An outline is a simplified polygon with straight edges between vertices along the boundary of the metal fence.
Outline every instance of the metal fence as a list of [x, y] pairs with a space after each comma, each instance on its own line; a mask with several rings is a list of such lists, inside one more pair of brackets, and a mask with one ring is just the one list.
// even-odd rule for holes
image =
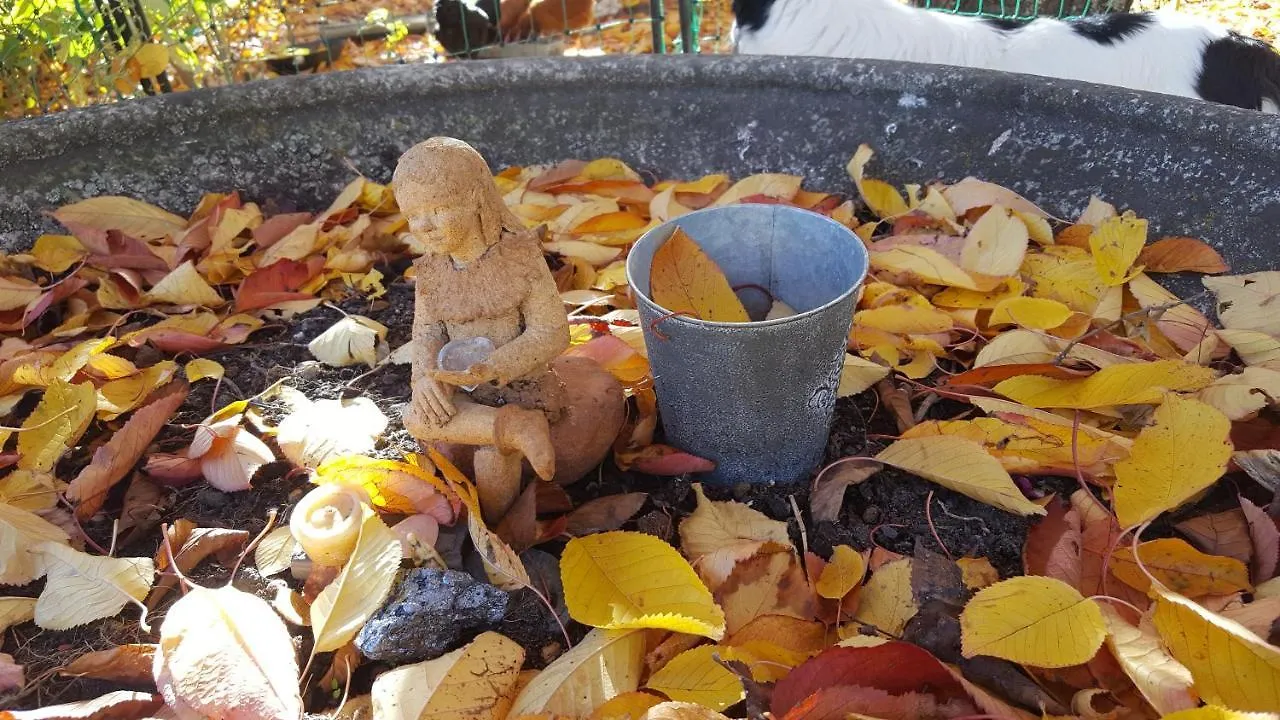
[[[714, 53], [730, 51], [731, 0], [0, 0], [0, 112], [8, 119], [128, 97], [227, 84], [276, 75], [344, 69], [380, 64], [539, 55], [627, 53]], [[1114, 3], [1132, 0], [908, 0], [917, 6], [953, 13], [1019, 19], [1041, 15], [1068, 17], [1119, 9]]]

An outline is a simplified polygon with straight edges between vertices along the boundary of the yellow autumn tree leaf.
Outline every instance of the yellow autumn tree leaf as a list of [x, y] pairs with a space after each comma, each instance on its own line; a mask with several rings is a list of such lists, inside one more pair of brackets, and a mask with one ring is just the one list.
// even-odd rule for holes
[[735, 203], [744, 198], [756, 195], [762, 195], [783, 201], [791, 201], [799, 191], [802, 183], [802, 176], [771, 173], [762, 173], [749, 176], [737, 182], [730, 187], [715, 201], [714, 205], [721, 206]]
[[1121, 667], [1152, 707], [1162, 714], [1193, 708], [1197, 705], [1197, 698], [1192, 689], [1193, 680], [1189, 671], [1179, 663], [1164, 649], [1153, 627], [1144, 621], [1141, 626], [1135, 626], [1122, 618], [1119, 612], [1108, 603], [1098, 603], [1108, 628], [1107, 646]]
[[1276, 313], [1274, 307], [1276, 296], [1280, 294], [1280, 271], [1265, 271], [1245, 275], [1202, 277], [1202, 285], [1216, 295], [1218, 318], [1223, 327], [1233, 330], [1249, 330], [1264, 333], [1273, 337], [1280, 337], [1280, 313]]
[[870, 328], [896, 334], [923, 334], [945, 332], [952, 329], [954, 322], [950, 315], [932, 306], [925, 297], [913, 293], [902, 301], [881, 306], [857, 311], [854, 316], [855, 336], [860, 328]]
[[118, 230], [125, 234], [141, 240], [154, 240], [177, 234], [186, 229], [186, 220], [179, 216], [138, 200], [121, 196], [104, 195], [90, 198], [64, 206], [53, 212], [53, 216], [60, 222], [70, 222], [100, 230]]
[[638, 532], [614, 531], [574, 538], [566, 545], [561, 560], [561, 572], [569, 614], [576, 620], [590, 626], [606, 629], [658, 628], [721, 639], [725, 630], [725, 616], [696, 572], [674, 548], [656, 537]]
[[316, 470], [312, 481], [317, 484], [331, 483], [363, 490], [369, 497], [373, 507], [382, 512], [406, 515], [422, 513], [445, 516], [440, 518], [444, 522], [457, 510], [460, 500], [451, 488], [431, 471], [430, 467], [421, 467], [406, 462], [372, 458], [362, 455], [344, 455], [323, 462]]
[[699, 483], [693, 486], [697, 502], [695, 509], [680, 524], [681, 551], [711, 588], [716, 588], [726, 580], [738, 562], [751, 556], [767, 543], [791, 546], [786, 522], [773, 520], [757, 510], [737, 501], [712, 501], [707, 499]]
[[1209, 595], [1224, 595], [1251, 590], [1247, 565], [1237, 559], [1203, 553], [1180, 538], [1162, 538], [1140, 543], [1137, 556], [1141, 561], [1140, 568], [1131, 545], [1116, 548], [1109, 565], [1112, 574], [1127, 585], [1145, 593], [1150, 588], [1151, 582], [1147, 573], [1172, 591], [1190, 598], [1197, 598]]
[[1128, 456], [1129, 441], [1125, 438], [1086, 426], [1074, 427], [1069, 420], [1021, 406], [1010, 409], [991, 407], [997, 399], [987, 398], [980, 403], [988, 412], [1003, 411], [1002, 417], [980, 417], [968, 420], [922, 422], [902, 433], [902, 439], [941, 435], [953, 435], [979, 443], [1011, 474], [1073, 475], [1078, 468], [1088, 476], [1110, 476], [1114, 463]]
[[158, 388], [171, 380], [177, 371], [176, 362], [165, 360], [150, 366], [136, 374], [106, 383], [99, 390], [97, 406], [97, 417], [102, 420], [112, 420], [137, 408]]
[[904, 214], [909, 212], [909, 207], [900, 193], [890, 183], [865, 177], [865, 167], [874, 156], [874, 152], [870, 146], [861, 144], [845, 168], [858, 189], [864, 202], [879, 218], [887, 218]]
[[875, 570], [860, 591], [858, 608], [853, 619], [858, 623], [873, 626], [882, 632], [895, 637], [901, 636], [908, 622], [918, 611], [918, 604], [914, 596], [911, 584], [912, 559], [902, 558], [886, 563]]
[[722, 270], [682, 229], [677, 228], [668, 240], [662, 244], [654, 254], [650, 274], [650, 292], [654, 302], [672, 313], [685, 313], [702, 320], [718, 322], [750, 322], [747, 311], [731, 287]]
[[1275, 713], [1260, 713], [1242, 712], [1215, 705], [1207, 705], [1198, 708], [1183, 710], [1161, 716], [1161, 720], [1275, 720]]
[[184, 373], [188, 381], [193, 383], [203, 379], [212, 379], [217, 380], [223, 377], [225, 373], [225, 369], [223, 365], [215, 361], [203, 358], [198, 358], [188, 362], [184, 367]]
[[380, 607], [390, 592], [400, 565], [402, 554], [400, 538], [370, 509], [365, 507], [360, 533], [351, 556], [337, 578], [318, 595], [311, 605], [311, 617], [315, 643], [313, 653], [334, 651], [351, 640], [375, 611]]
[[1006, 207], [994, 204], [983, 214], [967, 233], [961, 253], [961, 268], [967, 271], [1001, 278], [1016, 275], [1027, 252], [1029, 233], [1026, 224]]
[[20, 586], [25, 585], [41, 577], [45, 571], [45, 566], [34, 550], [45, 542], [68, 543], [70, 539], [65, 531], [30, 511], [24, 510], [7, 503], [0, 503], [0, 584]]
[[978, 443], [956, 436], [940, 435], [898, 440], [875, 456], [876, 460], [935, 482], [947, 488], [998, 508], [1021, 515], [1039, 515], [1045, 513], [1044, 509], [1025, 498], [996, 458], [987, 453]]
[[1170, 654], [1190, 671], [1195, 683], [1195, 690], [1204, 701], [1244, 711], [1280, 713], [1280, 649], [1265, 642], [1240, 624], [1211, 612], [1190, 600], [1158, 586], [1152, 586], [1155, 599], [1152, 621]]
[[1093, 409], [1122, 405], [1159, 403], [1171, 391], [1183, 392], [1200, 390], [1216, 380], [1216, 372], [1212, 369], [1175, 360], [1161, 360], [1147, 363], [1119, 364], [1103, 368], [1089, 377], [1078, 379], [1060, 379], [1030, 375], [1011, 378], [998, 383], [993, 390], [1017, 402], [1036, 408]]
[[553, 717], [560, 715], [576, 718], [585, 717], [598, 707], [615, 696], [637, 690], [643, 669], [646, 646], [646, 632], [639, 630], [613, 631], [594, 629], [575, 645], [540, 672], [519, 692], [509, 712], [509, 718], [545, 713]]
[[642, 691], [633, 691], [618, 695], [594, 709], [588, 720], [638, 720], [651, 708], [664, 702], [663, 698], [653, 693]]
[[821, 572], [815, 586], [815, 591], [822, 597], [830, 599], [841, 599], [860, 584], [866, 572], [866, 564], [863, 555], [848, 545], [839, 545], [834, 548], [830, 559]]
[[372, 368], [389, 353], [385, 340], [388, 330], [385, 326], [364, 316], [356, 315], [347, 315], [308, 343], [308, 349], [316, 359], [327, 365], [342, 367], [363, 363]]
[[1033, 330], [1046, 330], [1058, 327], [1072, 317], [1073, 311], [1061, 302], [1045, 298], [1014, 297], [1003, 300], [994, 308], [988, 321], [990, 327], [1010, 324]]
[[45, 541], [35, 548], [45, 572], [46, 584], [36, 603], [34, 617], [36, 624], [48, 630], [65, 630], [118, 614], [130, 600], [140, 603], [145, 599], [155, 579], [155, 562], [150, 558], [120, 558], [90, 555], [76, 550], [63, 543]]
[[55, 235], [45, 234], [38, 237], [31, 251], [36, 266], [43, 270], [53, 273], [62, 273], [78, 262], [88, 254], [81, 242], [73, 235]]
[[12, 626], [27, 622], [33, 619], [36, 598], [16, 597], [0, 597], [0, 634]]
[[23, 424], [24, 432], [20, 433], [17, 442], [18, 468], [43, 472], [51, 472], [59, 459], [68, 448], [77, 444], [92, 420], [96, 407], [96, 394], [92, 383], [86, 382], [75, 385], [56, 378], [45, 390], [40, 402]]
[[870, 361], [849, 353], [845, 353], [836, 397], [846, 397], [863, 392], [888, 375], [890, 369], [883, 365]]
[[989, 586], [999, 581], [999, 572], [986, 557], [962, 557], [955, 560], [961, 571], [962, 581], [969, 590], [978, 590]]
[[965, 657], [988, 655], [1036, 667], [1057, 668], [1086, 663], [1094, 656], [1106, 637], [1106, 625], [1097, 603], [1082, 596], [1075, 588], [1057, 579], [1037, 576], [1022, 576], [999, 582], [980, 591], [967, 604], [961, 614], [962, 652]]
[[153, 286], [146, 296], [153, 302], [187, 306], [191, 305], [207, 307], [218, 307], [226, 302], [198, 272], [192, 261], [188, 260], [174, 269]]
[[1000, 286], [1001, 279], [976, 276], [965, 271], [945, 255], [929, 247], [903, 245], [879, 250], [873, 248], [869, 255], [871, 268], [878, 270], [907, 273], [925, 283], [940, 285], [976, 292], [989, 292]]
[[422, 717], [437, 720], [502, 720], [506, 716], [526, 653], [520, 645], [496, 632], [485, 632], [463, 647], [431, 660], [397, 667], [378, 676], [371, 691], [374, 715], [381, 720], [417, 720]]
[[1122, 290], [1107, 285], [1099, 275], [1095, 263], [1088, 253], [1075, 247], [1054, 245], [1044, 248], [1039, 252], [1026, 255], [1021, 270], [1022, 274], [1030, 286], [1029, 294], [1033, 297], [1053, 299], [1061, 302], [1076, 311], [1106, 320], [1117, 320], [1121, 311]]
[[1131, 211], [1126, 211], [1122, 216], [1106, 218], [1094, 228], [1089, 237], [1089, 245], [1099, 275], [1108, 286], [1120, 286], [1141, 271], [1141, 267], [1131, 271], [1146, 242], [1148, 221], [1139, 218]]
[[1122, 527], [1133, 527], [1180, 505], [1214, 483], [1224, 474], [1233, 449], [1229, 437], [1232, 424], [1221, 412], [1201, 402], [1169, 394], [1153, 415], [1153, 424], [1143, 429], [1135, 440], [1129, 457], [1115, 465], [1116, 479], [1113, 501], [1117, 519]]
[[714, 655], [724, 660], [744, 659], [743, 649], [712, 645], [702, 645], [679, 654], [651, 676], [646, 685], [647, 688], [661, 692], [674, 701], [693, 703], [719, 711], [736, 703], [746, 695], [741, 681], [735, 674], [716, 662]]

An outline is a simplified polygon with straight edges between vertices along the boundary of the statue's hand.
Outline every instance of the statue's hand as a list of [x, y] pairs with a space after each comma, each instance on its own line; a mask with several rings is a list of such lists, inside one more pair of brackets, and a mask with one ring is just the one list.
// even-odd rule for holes
[[446, 424], [457, 412], [451, 398], [452, 390], [431, 378], [420, 378], [414, 393], [413, 408], [419, 422], [426, 422], [439, 426]]
[[474, 386], [497, 379], [496, 370], [487, 363], [478, 363], [463, 371], [455, 371], [436, 369], [429, 371], [430, 378], [436, 382], [456, 386]]

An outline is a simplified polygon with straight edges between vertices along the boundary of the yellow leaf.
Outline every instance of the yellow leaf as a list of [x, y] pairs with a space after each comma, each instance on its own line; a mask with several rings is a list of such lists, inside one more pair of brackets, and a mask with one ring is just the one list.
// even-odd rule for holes
[[616, 695], [634, 691], [638, 688], [646, 647], [646, 633], [638, 630], [614, 631], [594, 629], [568, 651], [555, 660], [530, 681], [518, 694], [509, 713], [510, 718], [543, 713], [573, 717], [586, 717], [596, 708]]
[[24, 623], [34, 618], [35, 598], [17, 597], [0, 597], [0, 634], [12, 626]]
[[1139, 273], [1129, 281], [1127, 289], [1141, 308], [1164, 308], [1152, 313], [1156, 329], [1181, 351], [1187, 352], [1214, 335], [1212, 323], [1193, 306], [1179, 301], [1177, 297], [1144, 273]]
[[188, 260], [180, 265], [155, 284], [146, 295], [153, 302], [177, 305], [191, 305], [209, 307], [217, 307], [225, 303], [225, 299], [220, 296], [198, 272], [192, 261]]
[[1233, 421], [1247, 420], [1257, 416], [1258, 412], [1280, 400], [1280, 370], [1263, 367], [1246, 367], [1242, 372], [1223, 376], [1197, 394], [1199, 400], [1217, 409]]
[[1099, 603], [1108, 631], [1107, 645], [1112, 654], [1146, 700], [1161, 714], [1193, 708], [1197, 705], [1197, 699], [1192, 689], [1193, 680], [1189, 671], [1179, 663], [1161, 646], [1159, 638], [1147, 621], [1137, 627], [1126, 621], [1108, 602]]
[[912, 559], [902, 558], [884, 564], [874, 571], [859, 593], [859, 604], [854, 618], [856, 622], [873, 626], [882, 632], [895, 637], [901, 636], [908, 622], [918, 611], [918, 605], [911, 587]]
[[133, 57], [137, 64], [139, 75], [143, 78], [150, 78], [161, 74], [169, 64], [169, 53], [165, 46], [154, 43], [145, 43], [138, 48]]
[[883, 365], [866, 360], [850, 353], [845, 353], [836, 397], [846, 397], [860, 393], [864, 391], [888, 375], [890, 369]]
[[972, 598], [961, 613], [962, 653], [967, 658], [989, 655], [1019, 663], [1048, 668], [1066, 667], [1086, 663], [1095, 655], [1106, 637], [1106, 626], [1098, 605], [1064, 582], [1049, 577], [1024, 576], [1012, 578], [983, 589]]
[[1029, 237], [1027, 226], [1007, 208], [996, 205], [986, 211], [967, 233], [961, 253], [961, 267], [967, 271], [997, 277], [1005, 277], [1017, 274], [1026, 254]]
[[999, 573], [986, 557], [973, 558], [969, 557], [963, 557], [955, 560], [961, 570], [963, 584], [970, 590], [979, 590], [994, 584], [999, 581]]
[[866, 564], [862, 554], [846, 544], [834, 547], [828, 563], [824, 566], [815, 586], [816, 594], [829, 599], [841, 599], [861, 583], [866, 571]]
[[693, 703], [670, 701], [656, 705], [647, 711], [639, 720], [729, 720], [726, 716], [703, 706]]
[[761, 617], [769, 615], [783, 615], [804, 619], [812, 617], [815, 613], [813, 592], [810, 586], [801, 560], [790, 546], [768, 543], [754, 555], [737, 563], [729, 577], [716, 589], [715, 596], [725, 615], [727, 633], [736, 633]]
[[721, 639], [725, 630], [725, 617], [696, 573], [674, 548], [656, 537], [636, 532], [615, 531], [574, 538], [565, 547], [561, 561], [561, 572], [568, 609], [574, 619], [590, 626], [607, 629], [658, 628]]
[[1217, 615], [1190, 600], [1154, 585], [1155, 602], [1152, 620], [1170, 654], [1191, 672], [1197, 693], [1207, 702], [1245, 711], [1280, 713], [1280, 648], [1270, 645], [1237, 623]]
[[887, 218], [907, 213], [910, 209], [902, 196], [894, 187], [884, 181], [864, 178], [865, 167], [874, 156], [874, 152], [867, 144], [861, 144], [847, 165], [847, 171], [857, 187], [864, 202], [878, 217]]
[[1256, 713], [1242, 712], [1215, 705], [1206, 705], [1198, 708], [1183, 710], [1161, 716], [1161, 720], [1275, 720], [1275, 713]]
[[1066, 246], [1050, 246], [1039, 252], [1026, 255], [1020, 271], [1031, 287], [1030, 294], [1034, 297], [1052, 299], [1062, 302], [1074, 310], [1095, 316], [1102, 316], [1099, 310], [1111, 289], [1099, 275], [1095, 263], [1087, 253], [1077, 248]]
[[767, 542], [790, 546], [787, 523], [770, 519], [762, 513], [737, 501], [711, 501], [707, 499], [699, 483], [693, 486], [697, 502], [695, 510], [680, 523], [681, 550], [713, 590], [726, 580], [738, 562], [754, 554]]
[[962, 309], [993, 309], [1006, 300], [1022, 296], [1026, 289], [1026, 285], [1019, 277], [1015, 276], [1006, 279], [990, 291], [978, 291], [959, 288], [946, 288], [932, 297], [930, 302], [939, 307]]
[[88, 382], [72, 385], [62, 380], [54, 380], [46, 389], [40, 403], [23, 424], [25, 431], [19, 434], [17, 445], [18, 458], [17, 465], [20, 469], [51, 472], [59, 459], [66, 450], [76, 444], [89, 426], [96, 408], [96, 395], [92, 383]]
[[385, 341], [388, 331], [385, 326], [364, 316], [347, 315], [311, 341], [307, 348], [315, 358], [324, 364], [336, 367], [344, 367], [357, 364], [365, 364], [372, 368], [388, 353]]
[[454, 507], [459, 501], [452, 490], [432, 472], [429, 466], [425, 468], [399, 461], [370, 458], [362, 455], [347, 455], [323, 462], [317, 469], [312, 481], [317, 484], [333, 483], [362, 490], [369, 496], [372, 506], [382, 512], [407, 515], [422, 513], [436, 514], [442, 501]]
[[1000, 286], [1000, 278], [989, 278], [975, 277], [962, 269], [943, 254], [931, 248], [918, 246], [904, 245], [881, 250], [873, 250], [870, 254], [870, 264], [873, 269], [887, 271], [908, 273], [922, 282], [981, 292], [988, 292]]
[[988, 326], [993, 327], [1001, 325], [1011, 324], [1034, 330], [1046, 330], [1060, 326], [1072, 316], [1073, 311], [1065, 305], [1055, 300], [1045, 298], [1013, 297], [1002, 301], [994, 308], [988, 321]]
[[1143, 568], [1169, 589], [1189, 598], [1196, 598], [1208, 595], [1223, 595], [1251, 590], [1247, 568], [1241, 560], [1201, 552], [1182, 539], [1163, 538], [1141, 543], [1138, 552], [1142, 567], [1136, 562], [1132, 547], [1128, 545], [1117, 548], [1111, 559], [1109, 567], [1115, 577], [1131, 587], [1144, 592], [1150, 588], [1151, 582]]
[[1280, 271], [1266, 271], [1244, 275], [1211, 277], [1202, 277], [1202, 285], [1216, 295], [1218, 317], [1223, 327], [1234, 330], [1250, 330], [1264, 333], [1273, 337], [1280, 337], [1280, 314], [1275, 311], [1277, 297], [1280, 293]]
[[613, 179], [638, 180], [639, 176], [621, 160], [614, 158], [601, 158], [589, 162], [580, 172], [580, 177], [593, 180], [600, 180]]
[[141, 240], [153, 240], [176, 235], [186, 229], [186, 220], [179, 216], [138, 200], [120, 196], [97, 196], [61, 207], [52, 214], [59, 221], [76, 223], [100, 230], [118, 230], [125, 234]]
[[400, 565], [402, 554], [400, 538], [384, 524], [372, 510], [364, 507], [364, 516], [355, 549], [338, 577], [323, 590], [312, 603], [311, 610], [312, 627], [315, 639], [313, 653], [333, 651], [348, 643], [381, 605], [390, 592]]
[[655, 303], [672, 313], [687, 313], [702, 320], [718, 322], [749, 322], [750, 318], [718, 265], [681, 229], [677, 228], [666, 242], [655, 252], [651, 269], [651, 294]]
[[1007, 188], [971, 177], [966, 177], [960, 181], [943, 189], [942, 193], [957, 215], [966, 214], [969, 210], [986, 206], [1001, 205], [1022, 213], [1036, 217], [1047, 218], [1048, 214], [1029, 201]]
[[51, 630], [65, 630], [118, 614], [129, 601], [142, 602], [152, 587], [155, 575], [155, 564], [151, 558], [120, 558], [88, 555], [60, 542], [43, 542], [35, 548], [45, 571], [46, 583], [36, 604], [34, 618], [39, 627]]
[[672, 186], [675, 192], [698, 194], [711, 194], [722, 185], [730, 181], [730, 176], [723, 174], [711, 174], [703, 177], [696, 181], [678, 183]]
[[803, 179], [799, 176], [768, 173], [763, 173], [747, 177], [734, 184], [715, 201], [714, 206], [722, 206], [738, 202], [743, 198], [755, 195], [764, 195], [778, 200], [789, 201], [794, 197], [799, 190]]
[[1095, 227], [1089, 237], [1089, 244], [1099, 275], [1108, 286], [1120, 286], [1141, 271], [1142, 267], [1130, 271], [1146, 243], [1148, 221], [1139, 218], [1131, 211], [1126, 211], [1122, 216], [1108, 218]]
[[69, 537], [65, 531], [31, 512], [6, 503], [0, 503], [0, 584], [18, 586], [27, 584], [43, 576], [45, 568], [40, 558], [33, 549], [48, 541], [63, 543], [69, 543]]
[[[1073, 427], [1072, 422], [1016, 405], [1002, 417], [980, 417], [970, 420], [922, 422], [902, 433], [902, 439], [944, 435], [953, 435], [979, 443], [1010, 473], [1027, 474], [1073, 475], [1077, 467], [1088, 476], [1110, 476], [1115, 462], [1128, 456], [1128, 440], [1087, 426]], [[988, 406], [997, 400], [988, 398], [981, 401]]]
[[8, 311], [23, 308], [42, 294], [43, 290], [39, 285], [18, 277], [2, 277], [0, 281], [0, 311]]
[[91, 356], [83, 368], [97, 377], [107, 381], [116, 380], [136, 374], [139, 370], [132, 362], [116, 355], [104, 353]]
[[502, 720], [506, 716], [526, 653], [520, 645], [496, 632], [485, 632], [463, 647], [431, 660], [397, 667], [378, 676], [371, 691], [374, 715], [381, 720], [416, 720], [421, 717], [436, 720]]
[[428, 450], [428, 455], [452, 490], [467, 509], [468, 532], [485, 565], [485, 571], [491, 583], [504, 590], [513, 590], [531, 585], [527, 570], [514, 550], [485, 525], [478, 498], [478, 491], [470, 481], [441, 453], [433, 448]]
[[702, 645], [679, 654], [651, 676], [645, 687], [661, 692], [674, 701], [694, 703], [718, 711], [735, 704], [745, 696], [742, 683], [736, 675], [715, 661], [713, 655], [725, 660], [741, 659], [743, 650], [715, 645]]
[[171, 380], [177, 370], [177, 365], [172, 361], [165, 360], [147, 368], [138, 374], [105, 383], [99, 390], [97, 406], [99, 420], [111, 420], [136, 408], [158, 388]]
[[1147, 404], [1159, 403], [1172, 391], [1182, 392], [1199, 390], [1211, 384], [1217, 376], [1214, 370], [1176, 360], [1162, 360], [1153, 362], [1116, 365], [1104, 368], [1087, 378], [1063, 380], [1040, 376], [1021, 376], [1002, 381], [994, 387], [996, 392], [1018, 402], [1034, 408], [1094, 409], [1118, 405]]
[[291, 567], [293, 554], [298, 546], [288, 525], [274, 529], [259, 541], [254, 550], [254, 564], [260, 574], [265, 577], [277, 574]]
[[1026, 499], [999, 462], [975, 442], [960, 437], [940, 435], [935, 437], [910, 438], [896, 441], [878, 454], [876, 460], [933, 481], [948, 488], [998, 508], [1022, 515], [1045, 514], [1044, 509]]
[[618, 695], [601, 705], [592, 712], [588, 720], [638, 720], [651, 708], [662, 703], [664, 699], [652, 693], [641, 691], [633, 691]]
[[184, 368], [184, 373], [188, 381], [193, 383], [206, 378], [217, 380], [223, 377], [225, 373], [225, 368], [219, 363], [212, 360], [202, 358], [198, 358], [188, 362]]
[[38, 237], [32, 249], [31, 253], [35, 260], [35, 265], [41, 269], [53, 273], [59, 273], [64, 272], [87, 255], [87, 251], [76, 237], [72, 235], [46, 235]]
[[1232, 452], [1230, 438], [1231, 422], [1217, 410], [1200, 402], [1169, 394], [1153, 416], [1154, 424], [1143, 429], [1134, 442], [1130, 457], [1115, 466], [1116, 478], [1113, 500], [1115, 512], [1120, 525], [1126, 528], [1138, 525], [1180, 505], [1217, 481], [1224, 473]]
[[0, 503], [5, 503], [15, 508], [34, 512], [51, 509], [57, 505], [59, 498], [67, 488], [67, 483], [55, 478], [50, 472], [24, 469], [16, 469], [0, 481]]
[[854, 316], [854, 334], [861, 328], [871, 328], [897, 334], [925, 334], [950, 331], [955, 323], [950, 315], [933, 307], [923, 296], [911, 295], [903, 302], [857, 311]]
[[1280, 368], [1280, 339], [1264, 333], [1250, 330], [1216, 330], [1218, 336], [1235, 350], [1247, 366], [1266, 366], [1274, 368]]

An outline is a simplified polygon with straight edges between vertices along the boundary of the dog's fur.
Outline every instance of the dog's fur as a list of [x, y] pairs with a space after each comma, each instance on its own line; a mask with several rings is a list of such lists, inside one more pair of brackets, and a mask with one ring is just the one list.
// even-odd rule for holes
[[1024, 22], [975, 18], [913, 8], [894, 0], [734, 0], [735, 36], [738, 53], [896, 60], [980, 68], [1085, 81], [1206, 100], [1249, 109], [1280, 113], [1280, 54], [1264, 42], [1180, 15], [1164, 13], [1119, 13], [1066, 21], [1045, 18]]

